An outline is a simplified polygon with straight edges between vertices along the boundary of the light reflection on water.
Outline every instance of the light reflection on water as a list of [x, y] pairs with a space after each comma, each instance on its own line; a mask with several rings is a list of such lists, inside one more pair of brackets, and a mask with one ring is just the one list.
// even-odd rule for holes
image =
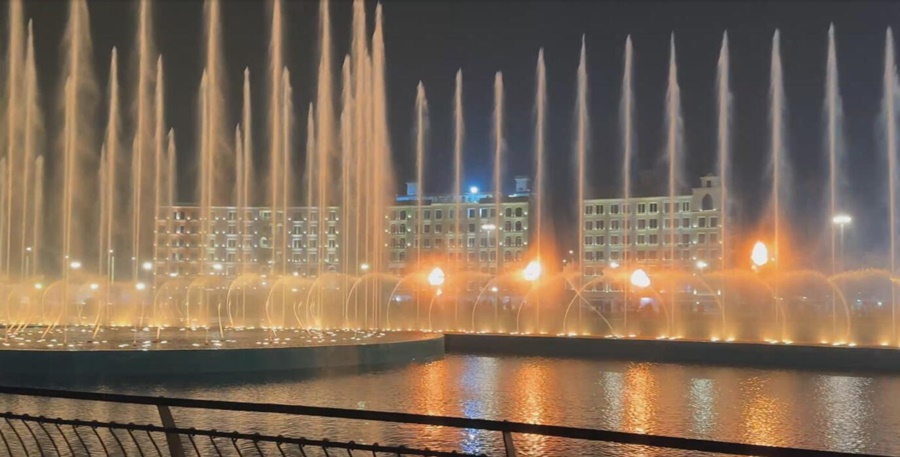
[[[47, 386], [73, 389], [239, 401], [298, 404], [508, 420], [755, 443], [885, 454], [900, 454], [900, 442], [895, 433], [900, 424], [900, 404], [894, 401], [900, 386], [900, 376], [882, 375], [851, 376], [792, 371], [542, 358], [487, 357], [450, 355], [445, 360], [367, 372], [207, 377], [150, 382], [146, 381], [66, 384], [43, 382]], [[433, 449], [458, 450], [472, 453], [495, 452], [502, 446], [502, 438], [496, 434], [473, 430], [314, 419], [231, 413], [204, 414], [187, 410], [174, 410], [179, 425], [309, 437], [411, 445], [420, 443]], [[154, 410], [146, 407], [7, 397], [0, 396], [0, 409], [24, 413], [142, 423], [159, 423]], [[641, 448], [624, 448], [595, 443], [563, 441], [537, 436], [516, 436], [520, 455], [591, 455], [611, 450], [630, 455], [694, 455]]]

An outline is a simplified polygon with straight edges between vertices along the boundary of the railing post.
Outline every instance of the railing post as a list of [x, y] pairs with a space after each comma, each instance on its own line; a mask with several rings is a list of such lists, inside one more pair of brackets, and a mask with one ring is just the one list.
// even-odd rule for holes
[[511, 432], [507, 431], [502, 431], [506, 454], [506, 457], [516, 457], [517, 455], [514, 443]]
[[[185, 457], [185, 453], [179, 435], [173, 432], [166, 432], [166, 439], [169, 450], [170, 457]], [[176, 428], [175, 422], [168, 405], [157, 404], [158, 411], [164, 428], [171, 429]]]

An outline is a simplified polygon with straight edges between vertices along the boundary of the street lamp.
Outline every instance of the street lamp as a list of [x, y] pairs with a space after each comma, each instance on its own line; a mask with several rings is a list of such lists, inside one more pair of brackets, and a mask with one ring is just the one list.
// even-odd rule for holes
[[445, 281], [445, 274], [443, 270], [439, 267], [435, 267], [428, 275], [428, 281], [431, 286], [440, 288], [439, 287], [443, 285]]
[[138, 282], [135, 286], [135, 287], [137, 290], [142, 291], [146, 289], [146, 285], [142, 282]]
[[145, 271], [151, 271], [153, 267], [153, 266], [152, 262], [148, 261], [144, 262], [143, 261], [142, 268]]
[[700, 271], [702, 273], [704, 269], [708, 267], [708, 263], [706, 261], [702, 260], [697, 260], [696, 265], [696, 266]]
[[360, 269], [364, 272], [366, 272], [368, 271], [370, 267], [368, 263], [363, 263], [360, 265]]
[[542, 268], [541, 264], [539, 260], [533, 260], [527, 265], [523, 271], [523, 277], [526, 281], [533, 282], [539, 279], [542, 272]]
[[761, 241], [757, 241], [752, 250], [750, 257], [754, 267], [758, 268], [764, 266], [769, 260], [768, 247]]
[[81, 262], [76, 260], [77, 261], [72, 261], [70, 264], [70, 268], [76, 270], [80, 269], [82, 267], [82, 263]]
[[630, 278], [631, 284], [636, 287], [641, 289], [649, 287], [651, 284], [650, 278], [646, 272], [642, 269], [636, 269], [632, 274]]

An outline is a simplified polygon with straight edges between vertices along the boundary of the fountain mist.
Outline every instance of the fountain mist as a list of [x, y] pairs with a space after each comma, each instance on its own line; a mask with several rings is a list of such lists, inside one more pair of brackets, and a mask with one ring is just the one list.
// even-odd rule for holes
[[[283, 55], [283, 37], [282, 0], [273, 0], [272, 5], [272, 14], [271, 35], [269, 49], [269, 112], [268, 117], [269, 165], [268, 181], [269, 191], [268, 201], [273, 222], [285, 196], [281, 192], [283, 179], [281, 165], [284, 161], [282, 156], [288, 153], [281, 143], [283, 125], [281, 101], [283, 96], [281, 86], [281, 71], [284, 66]], [[271, 266], [271, 273], [275, 273], [278, 263], [279, 247], [283, 247], [277, 233], [273, 229], [270, 258]], [[311, 221], [307, 213], [307, 224]]]
[[245, 67], [243, 85], [243, 99], [241, 129], [241, 158], [237, 164], [241, 173], [237, 176], [238, 190], [238, 219], [240, 223], [238, 231], [241, 235], [240, 247], [241, 251], [240, 259], [242, 275], [247, 273], [249, 251], [245, 245], [245, 236], [250, 234], [249, 226], [248, 207], [254, 204], [253, 193], [251, 185], [254, 174], [253, 170], [252, 123], [252, 104], [250, 82], [250, 69]]
[[[25, 277], [29, 276], [30, 264], [37, 263], [38, 259], [36, 255], [37, 246], [40, 241], [33, 233], [37, 233], [37, 229], [34, 225], [36, 219], [43, 210], [36, 200], [36, 194], [32, 192], [33, 182], [37, 183], [37, 168], [35, 164], [40, 150], [40, 138], [43, 132], [43, 114], [40, 106], [38, 81], [35, 58], [33, 26], [29, 20], [25, 68], [25, 96], [24, 100], [25, 106], [23, 150], [24, 154], [21, 216], [23, 220], [21, 225], [22, 233], [21, 259], [23, 264], [22, 273]], [[29, 198], [33, 194], [35, 198], [34, 202], [29, 207]]]
[[151, 256], [153, 252], [148, 252], [147, 247], [153, 244], [151, 239], [142, 232], [144, 221], [152, 221], [153, 191], [153, 183], [152, 179], [154, 142], [154, 123], [151, 91], [154, 75], [152, 64], [152, 31], [149, 0], [141, 0], [139, 7], [137, 34], [137, 48], [138, 68], [135, 107], [136, 125], [133, 139], [131, 189], [132, 240], [131, 251], [131, 270], [133, 282], [138, 280], [139, 268], [143, 260]]
[[[670, 224], [670, 249], [671, 267], [674, 271], [676, 266], [677, 218], [677, 197], [682, 181], [682, 153], [683, 123], [681, 109], [680, 88], [678, 81], [674, 32], [670, 40], [670, 54], [668, 80], [668, 85], [666, 95], [666, 154], [668, 169], [668, 189], [670, 212], [669, 216]], [[669, 317], [673, 328], [676, 320], [676, 308], [673, 306]], [[629, 221], [635, 212], [630, 206], [627, 210]], [[675, 292], [674, 287], [671, 291], [671, 300], [674, 304]]]
[[772, 210], [774, 238], [773, 237], [775, 266], [776, 270], [780, 263], [780, 245], [782, 241], [781, 225], [782, 199], [782, 181], [785, 177], [784, 146], [783, 140], [784, 132], [784, 96], [783, 77], [780, 50], [780, 32], [776, 30], [773, 37], [772, 46], [770, 86], [770, 115], [771, 145], [770, 149], [772, 173]]

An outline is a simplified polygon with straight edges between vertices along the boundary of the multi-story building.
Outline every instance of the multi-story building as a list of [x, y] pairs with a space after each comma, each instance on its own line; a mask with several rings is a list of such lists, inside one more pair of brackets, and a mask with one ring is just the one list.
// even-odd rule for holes
[[[470, 188], [468, 193], [460, 195], [418, 195], [417, 185], [409, 182], [406, 194], [397, 198], [396, 206], [391, 206], [388, 221], [389, 269], [397, 273], [402, 273], [420, 263], [439, 263], [460, 265], [467, 270], [496, 274], [519, 266], [525, 257], [529, 241], [530, 180], [526, 177], [517, 177], [515, 191], [496, 200], [492, 193], [480, 191], [477, 187]], [[421, 215], [416, 213], [421, 204]]]
[[627, 262], [629, 266], [692, 268], [704, 269], [721, 267], [723, 263], [723, 225], [720, 182], [719, 177], [708, 175], [700, 178], [700, 186], [693, 188], [691, 192], [674, 196], [644, 196], [639, 194], [626, 200], [622, 198], [609, 198], [585, 200], [583, 205], [584, 233], [583, 245], [585, 274], [600, 275], [605, 267], [616, 267]]
[[281, 272], [312, 276], [323, 270], [334, 271], [340, 268], [340, 231], [339, 208], [328, 207], [325, 214], [319, 214], [318, 210], [296, 207], [274, 212], [269, 208], [252, 207], [241, 210], [235, 207], [210, 207], [208, 223], [201, 218], [201, 209], [197, 206], [184, 205], [163, 209], [166, 219], [157, 221], [156, 254], [157, 270], [173, 276], [207, 274], [233, 276], [243, 273], [262, 273]]
[[[323, 215], [315, 208], [295, 207], [273, 213], [270, 208], [251, 207], [244, 210], [234, 207], [216, 207], [209, 209], [209, 222], [202, 220], [200, 206], [182, 205], [163, 209], [166, 218], [157, 221], [156, 258], [157, 272], [173, 276], [218, 275], [231, 277], [244, 273], [274, 274], [281, 273], [311, 276], [330, 271], [356, 272], [358, 265], [341, 265], [342, 244], [353, 242], [342, 239], [339, 207], [329, 207]], [[475, 188], [460, 196], [448, 195], [422, 196], [422, 216], [417, 215], [419, 201], [414, 184], [407, 185], [407, 194], [398, 197], [385, 216], [386, 265], [391, 272], [403, 273], [421, 262], [460, 265], [463, 269], [495, 274], [520, 264], [528, 248], [529, 236], [529, 178], [516, 178], [516, 191], [496, 201], [492, 193], [482, 192]]]

